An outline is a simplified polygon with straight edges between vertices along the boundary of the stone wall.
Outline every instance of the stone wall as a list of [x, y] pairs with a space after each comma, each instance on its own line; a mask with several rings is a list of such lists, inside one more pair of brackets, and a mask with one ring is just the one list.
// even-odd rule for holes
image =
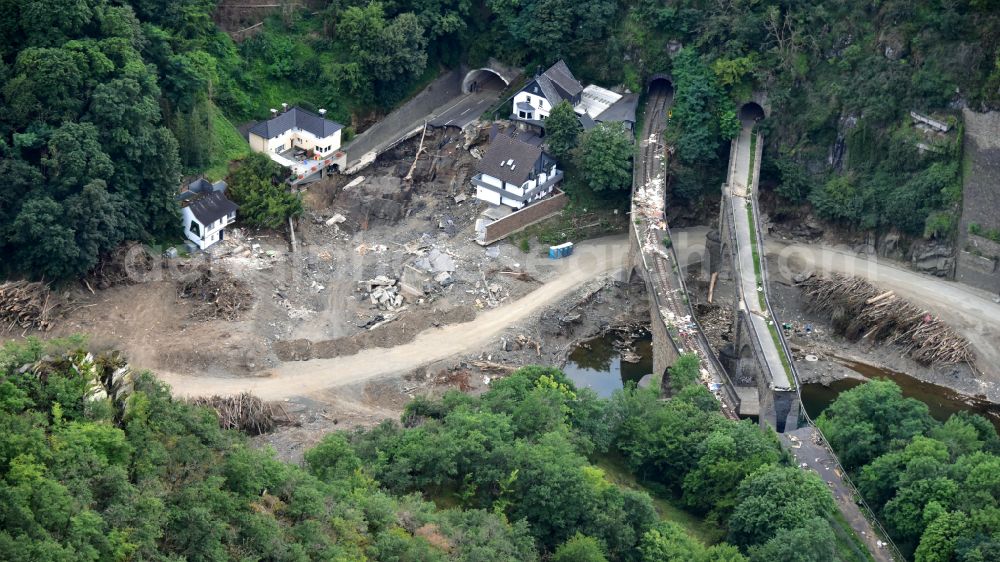
[[955, 276], [958, 281], [992, 292], [1000, 292], [1000, 245], [985, 238], [969, 234], [969, 225], [978, 224], [983, 230], [1000, 229], [1000, 175], [1000, 112], [979, 113], [964, 109], [963, 114], [965, 129], [963, 143], [963, 209], [958, 232], [958, 253]]
[[554, 195], [526, 207], [488, 225], [485, 229], [485, 234], [482, 244], [486, 245], [491, 244], [542, 220], [561, 212], [568, 202], [566, 195], [557, 189]]

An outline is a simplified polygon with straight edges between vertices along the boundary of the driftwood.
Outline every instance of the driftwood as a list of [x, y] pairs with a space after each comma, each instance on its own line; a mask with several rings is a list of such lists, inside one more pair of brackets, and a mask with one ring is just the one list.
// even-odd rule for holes
[[254, 300], [253, 294], [246, 282], [233, 276], [226, 270], [219, 268], [212, 268], [203, 263], [195, 270], [194, 274], [185, 276], [178, 284], [177, 293], [180, 298], [193, 298], [199, 302], [191, 316], [198, 319], [213, 319], [220, 318], [228, 320], [236, 320], [242, 312], [248, 310], [252, 307]]
[[47, 331], [52, 327], [53, 312], [62, 305], [58, 298], [52, 295], [48, 286], [43, 283], [20, 280], [0, 284], [0, 328], [9, 333], [14, 327]]
[[959, 363], [963, 362], [974, 363], [974, 355], [967, 340], [958, 334], [932, 314], [901, 298], [891, 291], [884, 292], [861, 278], [837, 275], [830, 278], [814, 277], [800, 284], [808, 302], [808, 308], [813, 311], [830, 314], [834, 328], [850, 340], [855, 341], [863, 339], [878, 343], [900, 344], [908, 355], [924, 365]]
[[[234, 429], [253, 435], [258, 435], [271, 431], [282, 421], [286, 421], [287, 417], [281, 408], [263, 400], [249, 393], [245, 392], [235, 396], [221, 396], [201, 397], [190, 401], [195, 405], [206, 406], [214, 409], [218, 415], [220, 427], [224, 429]], [[282, 418], [277, 415], [281, 412]]]

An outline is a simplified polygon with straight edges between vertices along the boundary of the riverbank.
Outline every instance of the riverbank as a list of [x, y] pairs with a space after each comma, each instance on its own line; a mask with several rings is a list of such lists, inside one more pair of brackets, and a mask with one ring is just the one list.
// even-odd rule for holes
[[835, 333], [829, 317], [808, 311], [801, 289], [782, 282], [772, 282], [770, 290], [774, 310], [780, 321], [792, 325], [785, 332], [795, 358], [802, 384], [816, 383], [828, 386], [836, 381], [849, 380], [864, 380], [872, 375], [896, 379], [898, 383], [904, 377], [950, 390], [973, 402], [987, 402], [1000, 406], [1000, 385], [983, 379], [967, 364], [925, 366], [905, 355], [901, 347], [893, 345], [873, 345], [862, 342], [852, 342]]

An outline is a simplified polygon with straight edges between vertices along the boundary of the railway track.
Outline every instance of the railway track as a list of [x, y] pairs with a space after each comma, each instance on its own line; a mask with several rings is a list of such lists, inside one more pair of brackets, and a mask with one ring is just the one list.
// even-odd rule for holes
[[[651, 90], [643, 125], [639, 158], [635, 165], [633, 196], [644, 186], [649, 192], [657, 194], [654, 208], [644, 207], [641, 214], [648, 220], [636, 229], [654, 290], [654, 301], [680, 351], [696, 353], [701, 360], [701, 366], [713, 381], [725, 385], [727, 376], [694, 317], [674, 252], [662, 242], [671, 237], [666, 218], [666, 147], [662, 141], [667, 125], [667, 112], [672, 103], [672, 91], [663, 87]], [[720, 397], [726, 406], [722, 411], [729, 417], [736, 418], [737, 405], [724, 391]], [[637, 205], [633, 200], [633, 214]]]

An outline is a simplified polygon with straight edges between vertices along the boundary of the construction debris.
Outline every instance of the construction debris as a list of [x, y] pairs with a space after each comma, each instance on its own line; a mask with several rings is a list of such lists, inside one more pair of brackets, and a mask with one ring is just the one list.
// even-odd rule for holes
[[272, 430], [277, 426], [280, 419], [287, 419], [287, 415], [278, 418], [279, 408], [249, 393], [245, 392], [235, 396], [220, 396], [202, 397], [191, 400], [193, 404], [213, 408], [218, 415], [220, 427], [224, 429], [235, 429], [254, 436], [263, 434]]
[[431, 248], [426, 254], [415, 261], [414, 265], [419, 268], [432, 273], [451, 272], [456, 271], [456, 264], [454, 258], [437, 248]]
[[200, 264], [192, 274], [187, 275], [178, 282], [177, 293], [179, 298], [193, 298], [200, 302], [190, 316], [203, 320], [214, 319], [236, 320], [242, 312], [252, 308], [254, 301], [253, 293], [246, 282], [233, 276], [225, 269], [211, 267], [207, 264]]
[[811, 310], [831, 314], [833, 327], [851, 341], [863, 339], [879, 343], [900, 344], [912, 358], [925, 365], [959, 363], [963, 362], [974, 363], [974, 357], [968, 341], [930, 313], [897, 296], [892, 291], [884, 292], [877, 287], [860, 278], [835, 274], [832, 278], [813, 277], [798, 285], [807, 297], [808, 306]]
[[373, 279], [361, 283], [372, 305], [377, 306], [380, 310], [393, 311], [399, 309], [403, 304], [403, 297], [399, 292], [399, 288], [397, 284], [397, 280], [383, 275], [379, 275]]
[[0, 284], [0, 320], [6, 327], [5, 331], [9, 332], [16, 326], [26, 329], [31, 328], [47, 331], [52, 328], [51, 321], [53, 311], [60, 306], [58, 299], [52, 296], [49, 287], [45, 284], [38, 282], [30, 282], [22, 280]]

